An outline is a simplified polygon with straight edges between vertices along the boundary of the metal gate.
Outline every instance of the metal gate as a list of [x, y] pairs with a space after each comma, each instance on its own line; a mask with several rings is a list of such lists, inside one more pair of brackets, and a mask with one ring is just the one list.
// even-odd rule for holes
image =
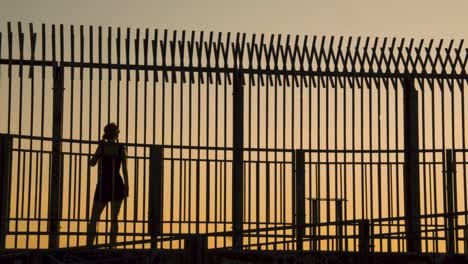
[[[120, 141], [127, 148], [131, 190], [119, 215], [118, 247], [181, 249], [182, 240], [193, 234], [206, 234], [209, 248], [237, 248], [257, 250], [290, 250], [357, 251], [367, 240], [371, 251], [380, 252], [464, 252], [467, 204], [465, 150], [465, 96], [467, 52], [463, 42], [383, 38], [260, 35], [183, 31], [42, 25], [38, 32], [31, 23], [24, 33], [21, 22], [15, 31], [10, 23], [0, 33], [0, 110], [2, 202], [1, 246], [8, 248], [84, 247], [98, 170], [88, 167], [88, 160], [100, 141], [103, 127], [110, 122], [116, 122], [121, 130]], [[98, 244], [108, 244], [109, 213], [108, 209], [99, 226]]]

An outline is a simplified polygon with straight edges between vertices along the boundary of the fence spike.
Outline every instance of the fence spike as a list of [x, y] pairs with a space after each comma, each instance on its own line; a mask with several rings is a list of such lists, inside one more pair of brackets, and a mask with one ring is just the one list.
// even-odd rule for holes
[[219, 32], [217, 41], [213, 48], [214, 49], [215, 63], [216, 72], [215, 72], [217, 84], [220, 85], [221, 85], [220, 68], [220, 63], [219, 63], [221, 51], [222, 38], [222, 34], [223, 33]]
[[201, 70], [203, 58], [202, 59], [203, 51], [204, 33], [204, 31], [201, 31], [199, 36], [199, 40], [195, 42], [195, 46], [197, 57], [198, 67], [199, 69], [198, 73], [198, 77], [202, 85], [203, 84], [204, 84], [204, 76], [202, 71]]
[[19, 57], [20, 61], [19, 68], [19, 77], [21, 78], [23, 77], [23, 73], [24, 49], [24, 34], [22, 31], [22, 26], [21, 22], [18, 22], [18, 31], [19, 49]]
[[179, 46], [179, 50], [180, 64], [182, 70], [180, 71], [181, 79], [182, 83], [186, 83], [185, 72], [184, 68], [185, 66], [184, 60], [185, 44], [185, 38], [186, 32], [184, 29], [182, 32], [182, 40], [180, 41], [178, 41]]
[[145, 35], [143, 40], [143, 44], [144, 68], [144, 82], [147, 83], [149, 79], [148, 76], [148, 54], [149, 36], [149, 30], [147, 27], [145, 30]]
[[158, 50], [158, 31], [156, 28], [154, 31], [154, 34], [152, 42], [152, 46], [153, 62], [153, 80], [154, 82], [158, 82], [159, 81], [158, 74], [158, 69], [157, 71], [158, 65], [158, 56], [157, 58]]
[[108, 81], [111, 82], [112, 80], [112, 67], [111, 69], [112, 61], [112, 27], [108, 27], [108, 32], [107, 37], [108, 41], [107, 54], [108, 72]]
[[[72, 24], [70, 27], [70, 58], [72, 65], [76, 64], [75, 63], [75, 38], [74, 27]], [[75, 71], [75, 65], [71, 70], [71, 81], [75, 80], [74, 79]]]
[[64, 52], [65, 54], [64, 47], [64, 25], [62, 24], [60, 24], [60, 62], [64, 62], [65, 58]]
[[130, 28], [127, 28], [126, 32], [125, 45], [125, 49], [126, 67], [126, 80], [127, 82], [131, 81], [130, 70], [130, 35], [131, 31]]
[[174, 67], [176, 66], [175, 64], [175, 60], [177, 44], [177, 31], [173, 31], [173, 38], [170, 42], [169, 40], [170, 55], [171, 59], [171, 64], [170, 66], [172, 67], [171, 74], [171, 83], [177, 83], [176, 73], [175, 72]]
[[37, 34], [34, 32], [33, 25], [32, 23], [29, 23], [29, 27], [30, 43], [30, 68], [28, 77], [31, 79], [34, 77], [34, 64], [35, 60], [36, 42]]
[[138, 83], [140, 80], [138, 66], [139, 66], [139, 62], [140, 40], [140, 30], [141, 29], [137, 28], [136, 33], [136, 37], [134, 41], [135, 60], [135, 67], [136, 65], [135, 74], [135, 81]]
[[98, 70], [99, 81], [102, 81], [102, 66], [101, 68], [102, 62], [102, 28], [100, 25], [98, 28], [98, 61], [99, 65]]
[[[195, 33], [193, 30], [191, 33], [191, 40], [187, 43], [188, 47], [189, 63], [189, 67], [192, 68], [193, 66], [193, 56], [195, 44]], [[191, 83], [193, 84], [195, 82], [194, 78], [194, 74], [192, 70], [191, 70], [189, 74], [189, 78]]]

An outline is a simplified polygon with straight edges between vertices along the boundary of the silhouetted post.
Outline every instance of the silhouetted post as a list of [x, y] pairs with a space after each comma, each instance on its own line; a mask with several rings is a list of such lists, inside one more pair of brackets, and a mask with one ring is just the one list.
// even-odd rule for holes
[[312, 199], [312, 225], [313, 223], [312, 232], [312, 240], [313, 250], [317, 251], [318, 249], [318, 242], [319, 240], [317, 238], [319, 228], [317, 225], [319, 224], [320, 214], [320, 201], [317, 199]]
[[446, 247], [447, 253], [451, 253], [451, 254], [455, 253], [455, 233], [454, 226], [455, 228], [454, 214], [455, 210], [454, 209], [454, 179], [455, 171], [454, 173], [455, 168], [454, 163], [454, 153], [453, 149], [446, 149], [446, 188], [444, 188], [444, 194], [446, 201], [446, 206], [447, 204], [445, 215], [445, 219], [447, 227], [446, 234], [447, 240]]
[[365, 219], [364, 219], [359, 222], [359, 247], [360, 263], [369, 263], [370, 243], [370, 225], [369, 220]]
[[52, 157], [50, 185], [48, 220], [49, 240], [49, 248], [59, 248], [59, 236], [58, 234], [62, 209], [63, 187], [63, 177], [62, 154], [62, 142], [63, 120], [63, 105], [64, 83], [64, 75], [63, 68], [55, 65], [53, 75], [53, 112], [52, 145]]
[[305, 231], [305, 226], [304, 228], [305, 222], [305, 156], [303, 150], [296, 150], [295, 157], [296, 158], [295, 163], [296, 168], [295, 169], [295, 177], [296, 183], [295, 181], [296, 187], [295, 201], [296, 209], [295, 207], [296, 217], [296, 250], [303, 250], [303, 238]]
[[152, 145], [150, 148], [150, 164], [149, 168], [150, 172], [149, 183], [149, 199], [148, 206], [149, 210], [148, 215], [148, 232], [150, 233], [152, 242], [151, 243], [152, 248], [157, 248], [157, 237], [162, 234], [163, 202], [163, 176], [164, 168], [163, 151], [163, 147], [159, 145]]
[[336, 227], [337, 243], [336, 243], [338, 252], [343, 250], [342, 241], [342, 230], [342, 214], [343, 210], [342, 207], [343, 201], [337, 199], [335, 203], [336, 203]]
[[234, 71], [233, 100], [233, 173], [232, 200], [233, 204], [232, 211], [233, 221], [233, 249], [242, 250], [243, 240], [242, 232], [243, 228], [243, 129], [243, 103], [243, 92], [242, 75], [240, 71]]
[[418, 97], [417, 92], [414, 87], [414, 80], [409, 78], [404, 78], [404, 144], [405, 148], [404, 179], [405, 216], [405, 221], [407, 245], [408, 252], [421, 252], [421, 247], [420, 204], [419, 163], [418, 136], [419, 132], [418, 125]]
[[206, 254], [208, 245], [207, 243], [207, 239], [206, 235], [202, 235], [192, 235], [188, 236], [185, 240], [184, 251], [183, 264], [202, 264], [206, 263]]
[[468, 259], [468, 227], [466, 224], [464, 227], [464, 251], [465, 259]]
[[0, 249], [4, 249], [6, 245], [6, 233], [8, 232], [9, 212], [10, 207], [11, 181], [12, 155], [12, 148], [13, 140], [11, 135], [4, 134], [0, 134], [0, 191], [1, 195], [0, 208]]

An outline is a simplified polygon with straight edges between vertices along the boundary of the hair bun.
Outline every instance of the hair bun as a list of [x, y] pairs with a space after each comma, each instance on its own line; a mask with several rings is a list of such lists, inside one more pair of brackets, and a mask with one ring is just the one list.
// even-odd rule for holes
[[110, 140], [116, 138], [118, 130], [118, 126], [114, 123], [113, 122], [108, 124], [104, 127], [104, 130], [103, 139], [108, 140]]

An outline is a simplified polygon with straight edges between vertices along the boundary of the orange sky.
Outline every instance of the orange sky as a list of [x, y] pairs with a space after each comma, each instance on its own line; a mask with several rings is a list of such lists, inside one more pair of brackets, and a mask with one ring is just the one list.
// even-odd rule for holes
[[280, 1], [276, 0], [246, 1], [205, 0], [201, 1], [135, 1], [135, 7], [128, 7], [128, 1], [123, 0], [105, 1], [78, 1], [74, 2], [54, 1], [32, 1], [17, 0], [13, 1], [3, 1], [0, 11], [0, 31], [5, 33], [6, 21], [16, 22], [58, 24], [117, 26], [136, 28], [145, 28], [201, 30], [209, 30], [226, 32], [272, 33], [319, 35], [376, 36], [448, 39], [464, 39], [468, 37], [466, 26], [466, 11], [468, 7], [468, 1], [455, 0], [443, 5], [440, 1], [431, 0], [425, 1], [405, 1], [401, 0], [391, 1], [340, 1], [336, 0], [324, 1]]
[[382, 0], [355, 0], [351, 1], [337, 0], [292, 0], [288, 1], [278, 0], [240, 0], [236, 1], [212, 0], [183, 1], [179, 0], [157, 0], [132, 1], [132, 7], [127, 0], [75, 1], [46, 0], [42, 1], [24, 0], [3, 0], [0, 12], [0, 24], [3, 28], [6, 21], [18, 21], [40, 23], [55, 23], [112, 26], [116, 25], [121, 26], [158, 28], [241, 32], [302, 34], [368, 36], [381, 36], [465, 39], [468, 35], [466, 27], [466, 10], [468, 10], [468, 2], [464, 0], [441, 1], [437, 0], [396, 0], [392, 1]]

